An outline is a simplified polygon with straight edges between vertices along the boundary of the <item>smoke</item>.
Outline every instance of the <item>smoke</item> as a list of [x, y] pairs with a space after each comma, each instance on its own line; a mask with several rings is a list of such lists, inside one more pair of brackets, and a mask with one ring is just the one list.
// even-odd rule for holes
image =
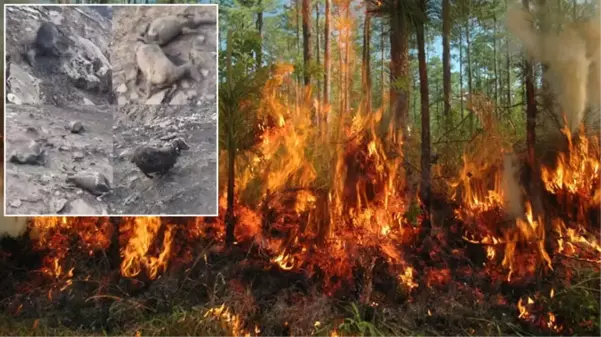
[[5, 217], [0, 215], [0, 238], [4, 236], [10, 236], [15, 237], [19, 236], [24, 233], [27, 227], [28, 222], [28, 218], [22, 217]]
[[519, 164], [516, 156], [512, 153], [504, 154], [504, 159], [502, 181], [502, 187], [504, 194], [504, 208], [507, 214], [515, 218], [522, 216], [524, 212], [521, 187], [519, 183]]
[[[0, 239], [4, 236], [9, 236], [16, 237], [24, 233], [27, 227], [28, 222], [28, 218], [24, 217], [5, 217], [0, 214]], [[1, 202], [0, 205], [4, 205], [4, 197], [3, 193], [0, 193], [0, 198]], [[3, 189], [3, 183], [4, 182], [0, 181], [0, 189]]]
[[[520, 40], [527, 54], [536, 61], [540, 62], [548, 67], [546, 78], [555, 95], [571, 131], [576, 131], [582, 122], [587, 108], [598, 108], [600, 104], [600, 89], [599, 47], [601, 39], [599, 13], [597, 12], [594, 18], [586, 21], [565, 23], [561, 31], [551, 29], [547, 32], [541, 32], [536, 29], [533, 23], [534, 16], [522, 7], [517, 5], [508, 9], [506, 17], [506, 25], [509, 31]], [[553, 27], [561, 22], [550, 15], [544, 19], [548, 24]], [[545, 12], [544, 9], [538, 8], [541, 13]]]

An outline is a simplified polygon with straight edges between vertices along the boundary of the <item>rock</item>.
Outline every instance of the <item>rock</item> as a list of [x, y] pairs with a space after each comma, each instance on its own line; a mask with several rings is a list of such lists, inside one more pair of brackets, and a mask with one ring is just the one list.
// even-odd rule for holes
[[36, 138], [39, 136], [39, 131], [34, 127], [27, 127], [26, 130], [26, 134], [30, 137], [35, 139]]
[[78, 121], [74, 121], [69, 124], [68, 128], [71, 132], [72, 133], [78, 134], [84, 131], [84, 128], [82, 123]]
[[123, 96], [119, 96], [117, 100], [118, 105], [126, 105], [128, 102], [127, 98]]
[[57, 191], [54, 192], [54, 196], [57, 197], [59, 197], [61, 194], [61, 192], [57, 190]]
[[61, 214], [78, 215], [104, 215], [108, 214], [108, 212], [105, 205], [100, 202], [86, 196], [82, 196], [82, 197], [71, 201], [66, 203], [60, 211]]
[[184, 105], [188, 104], [188, 97], [182, 91], [178, 91], [176, 95], [172, 99], [170, 102], [170, 105]]
[[119, 93], [126, 93], [128, 89], [127, 88], [126, 84], [122, 83], [124, 84], [122, 84], [117, 88], [116, 92]]
[[112, 72], [108, 66], [102, 66], [99, 70], [95, 72], [95, 76], [100, 80], [101, 87], [100, 88], [102, 92], [107, 92], [112, 88], [110, 88], [112, 80]]
[[123, 158], [130, 157], [133, 153], [134, 152], [130, 149], [127, 149], [125, 150], [121, 152], [120, 152], [118, 156], [123, 159]]
[[191, 87], [191, 85], [189, 81], [185, 79], [183, 81], [182, 79], [180, 86], [181, 84], [182, 88], [187, 89]]
[[168, 90], [169, 89], [164, 89], [159, 92], [155, 94], [148, 99], [145, 104], [152, 105], [156, 105], [161, 104]]
[[73, 153], [73, 158], [75, 161], [79, 161], [83, 159], [84, 159], [85, 156], [84, 153], [80, 152], [81, 151], [77, 151]]
[[12, 201], [9, 204], [10, 206], [14, 208], [18, 208], [22, 205], [22, 201], [20, 199], [16, 199]]
[[45, 185], [46, 185], [50, 182], [52, 178], [51, 177], [47, 175], [42, 175], [44, 176], [40, 177], [40, 181], [39, 179], [40, 184]]
[[166, 120], [164, 121], [159, 123], [158, 126], [158, 127], [162, 128], [166, 128], [172, 125], [173, 122], [170, 120]]
[[[84, 48], [84, 53], [87, 58], [96, 62], [101, 63], [97, 65], [97, 69], [99, 68], [106, 67], [110, 69], [111, 65], [107, 58], [102, 52], [100, 48], [93, 42], [88, 39], [84, 38], [80, 36], [77, 36], [79, 44]], [[93, 63], [92, 65], [92, 71], [93, 69]]]
[[10, 101], [14, 100], [13, 104], [40, 104], [40, 97], [39, 80], [36, 78], [31, 76], [26, 70], [12, 62], [10, 68], [11, 76], [10, 82], [11, 86], [11, 95], [7, 95], [9, 100]]
[[93, 66], [91, 62], [85, 59], [81, 55], [77, 55], [66, 62], [62, 64], [62, 70], [73, 82], [77, 88], [89, 91], [97, 90], [101, 88], [101, 80], [93, 73]]
[[206, 38], [204, 35], [198, 35], [197, 38], [198, 42], [202, 44], [203, 43], [205, 42]]
[[106, 176], [98, 172], [81, 172], [74, 175], [67, 177], [66, 182], [71, 183], [87, 191], [96, 196], [109, 192], [111, 188], [110, 183]]
[[9, 161], [13, 163], [19, 164], [40, 165], [44, 165], [44, 158], [45, 152], [42, 148], [40, 143], [32, 140], [26, 148], [20, 149], [13, 152], [10, 156]]
[[68, 200], [63, 198], [58, 198], [60, 199], [55, 199], [51, 200], [50, 204], [51, 210], [54, 213], [59, 213], [64, 209], [68, 202]]
[[63, 145], [59, 147], [59, 151], [63, 151], [66, 152], [70, 151], [70, 147]]
[[202, 68], [201, 73], [205, 78], [208, 77], [209, 73], [209, 70], [207, 69], [203, 69]]
[[132, 92], [130, 96], [130, 99], [133, 101], [135, 101], [139, 99], [139, 97], [138, 93], [134, 92]]
[[10, 93], [7, 94], [7, 99], [9, 103], [16, 104], [18, 105], [23, 104], [21, 99], [14, 94]]
[[178, 134], [176, 133], [172, 133], [161, 137], [160, 140], [167, 141], [174, 139], [178, 137]]
[[95, 105], [92, 101], [85, 97], [83, 99], [83, 104], [86, 105]]

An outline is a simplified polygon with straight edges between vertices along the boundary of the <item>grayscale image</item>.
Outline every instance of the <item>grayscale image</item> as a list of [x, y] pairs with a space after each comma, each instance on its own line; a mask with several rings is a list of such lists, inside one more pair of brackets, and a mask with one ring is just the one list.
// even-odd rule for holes
[[75, 215], [109, 215], [109, 209], [105, 199], [110, 192], [113, 178], [110, 157], [112, 150], [112, 140], [111, 127], [115, 106], [110, 105], [96, 106], [78, 106], [58, 107], [50, 105], [17, 105], [11, 104], [6, 106], [6, 135], [5, 139], [6, 155], [5, 161], [6, 171], [6, 214], [15, 215], [50, 215], [54, 214]]
[[5, 9], [6, 96], [5, 100], [12, 104], [57, 105], [61, 106], [74, 105], [100, 105], [113, 104], [112, 75], [112, 67], [109, 54], [109, 46], [112, 34], [112, 9], [107, 6], [16, 6], [7, 5]]
[[216, 101], [217, 63], [217, 6], [211, 6], [122, 6], [113, 8], [113, 34], [111, 52], [111, 57], [114, 61], [113, 86], [118, 105], [137, 104], [202, 105]]
[[125, 215], [212, 215], [217, 213], [217, 113], [215, 105], [200, 106], [140, 105], [127, 105], [118, 107], [114, 120], [113, 133], [113, 157], [114, 189], [110, 198], [112, 214]]

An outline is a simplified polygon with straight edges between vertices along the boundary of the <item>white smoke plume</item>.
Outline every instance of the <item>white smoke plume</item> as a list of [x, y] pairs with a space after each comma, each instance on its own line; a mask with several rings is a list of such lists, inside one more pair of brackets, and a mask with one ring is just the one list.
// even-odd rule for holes
[[[547, 79], [561, 107], [561, 113], [566, 116], [568, 127], [575, 132], [582, 122], [587, 108], [597, 109], [600, 105], [600, 61], [601, 23], [598, 11], [593, 18], [582, 21], [565, 23], [560, 31], [541, 32], [533, 25], [533, 15], [519, 4], [508, 9], [506, 17], [506, 25], [509, 31], [520, 40], [526, 52], [531, 58], [548, 66]], [[546, 20], [554, 20], [550, 15]], [[543, 9], [537, 8], [543, 13]]]
[[[16, 237], [24, 233], [27, 228], [28, 221], [29, 219], [25, 217], [5, 217], [0, 214], [0, 239], [4, 236], [9, 236]], [[0, 198], [1, 202], [0, 205], [4, 205], [4, 196], [2, 192], [0, 192]], [[3, 183], [4, 182], [0, 181], [0, 190], [3, 190]]]
[[0, 214], [0, 238], [4, 236], [9, 236], [16, 237], [24, 233], [27, 227], [28, 222], [28, 218], [22, 217], [5, 217]]
[[522, 190], [519, 181], [520, 166], [516, 156], [514, 153], [506, 153], [504, 159], [502, 181], [502, 186], [504, 193], [504, 209], [508, 215], [514, 218], [520, 217], [524, 214], [524, 210], [522, 196]]

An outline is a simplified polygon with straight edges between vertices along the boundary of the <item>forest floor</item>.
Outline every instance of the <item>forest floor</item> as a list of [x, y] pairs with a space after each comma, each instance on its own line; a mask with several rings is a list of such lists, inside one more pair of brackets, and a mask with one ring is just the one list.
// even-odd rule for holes
[[[6, 105], [6, 124], [7, 134], [5, 139], [6, 155], [5, 161], [6, 169], [6, 214], [39, 215], [51, 215], [56, 213], [68, 204], [82, 207], [86, 204], [96, 210], [92, 214], [109, 214], [106, 203], [98, 200], [90, 194], [65, 182], [68, 175], [84, 171], [95, 171], [101, 173], [112, 181], [112, 170], [110, 160], [112, 145], [111, 125], [114, 107], [108, 106], [57, 107], [48, 105], [37, 106], [32, 105]], [[43, 165], [16, 164], [9, 160], [13, 153], [25, 153], [30, 143], [35, 140], [40, 141], [45, 152]], [[75, 120], [83, 124], [84, 130], [81, 134], [72, 134], [67, 127]], [[70, 214], [81, 214], [90, 208], [80, 209], [71, 209]]]
[[[217, 214], [217, 118], [215, 105], [203, 106], [128, 105], [119, 107], [114, 119], [113, 129], [114, 139], [114, 148], [113, 159], [115, 186], [109, 201], [112, 205], [113, 214], [134, 214], [157, 215], [179, 214], [184, 215]], [[165, 176], [154, 179], [147, 178], [130, 160], [132, 154], [136, 147], [146, 144], [165, 143], [165, 139], [177, 138], [185, 141], [191, 148], [182, 152], [175, 165]]]
[[[0, 307], [4, 313], [0, 315], [0, 335], [97, 335], [176, 336], [310, 335], [317, 336], [463, 335], [486, 336], [511, 335], [599, 335], [599, 284], [601, 276], [597, 267], [569, 260], [551, 274], [536, 273], [537, 281], [527, 285], [504, 283], [505, 276], [484, 275], [485, 267], [465, 263], [450, 271], [452, 278], [445, 282], [441, 270], [425, 266], [414, 274], [414, 284], [409, 286], [388, 273], [385, 264], [376, 263], [372, 269], [358, 261], [353, 270], [353, 280], [334, 290], [325, 286], [326, 281], [320, 271], [311, 275], [302, 270], [283, 270], [251, 242], [242, 242], [228, 250], [208, 237], [189, 244], [182, 243], [174, 248], [178, 257], [192, 256], [193, 263], [170, 269], [151, 281], [143, 272], [133, 277], [122, 277], [118, 269], [112, 269], [105, 253], [71, 252], [72, 273], [50, 278], [26, 270], [25, 265], [32, 266], [37, 257], [28, 252], [26, 240], [11, 243], [21, 255], [3, 258], [7, 268], [0, 272]], [[182, 230], [173, 236], [180, 237], [186, 230]]]

